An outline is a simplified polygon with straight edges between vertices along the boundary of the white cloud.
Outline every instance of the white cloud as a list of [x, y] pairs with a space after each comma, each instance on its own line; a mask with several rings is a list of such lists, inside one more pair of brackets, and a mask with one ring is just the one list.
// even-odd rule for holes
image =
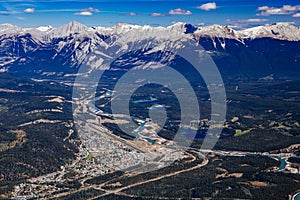
[[81, 9], [81, 11], [74, 14], [76, 15], [87, 16], [92, 16], [94, 12], [95, 13], [99, 13], [101, 11], [98, 9], [96, 9], [92, 7], [90, 7], [88, 8]]
[[75, 15], [88, 16], [92, 16], [92, 12], [88, 11], [80, 11], [82, 12], [75, 13]]
[[192, 12], [188, 10], [184, 10], [180, 8], [178, 8], [176, 9], [170, 10], [168, 13], [168, 14], [173, 15], [191, 15], [192, 13]]
[[279, 8], [275, 7], [264, 6], [258, 7], [257, 11], [262, 11], [258, 14], [256, 15], [260, 16], [264, 16], [277, 15], [282, 15], [293, 14], [300, 10], [300, 5], [290, 6], [292, 5], [284, 5], [284, 6]]
[[297, 13], [292, 16], [292, 17], [296, 18], [300, 18], [300, 13]]
[[136, 16], [138, 14], [134, 12], [131, 12], [126, 15], [128, 16]]
[[158, 13], [152, 13], [149, 15], [155, 17], [160, 16], [166, 16], [166, 14]]
[[215, 10], [217, 7], [216, 3], [214, 2], [210, 2], [212, 3], [208, 3], [202, 4], [203, 5], [196, 7], [199, 9], [207, 11], [211, 10]]
[[27, 8], [23, 11], [26, 13], [34, 13], [35, 12], [35, 8]]
[[82, 8], [81, 12], [89, 12], [94, 13], [98, 13], [101, 11], [98, 9], [96, 9], [92, 7], [87, 8], [83, 9]]
[[266, 22], [269, 20], [267, 19], [255, 18], [251, 18], [249, 19], [241, 20], [237, 20], [237, 22], [246, 22], [247, 24], [247, 22], [251, 23]]
[[257, 10], [260, 11], [264, 11], [269, 9], [269, 7], [267, 6], [261, 6], [260, 8], [259, 6]]

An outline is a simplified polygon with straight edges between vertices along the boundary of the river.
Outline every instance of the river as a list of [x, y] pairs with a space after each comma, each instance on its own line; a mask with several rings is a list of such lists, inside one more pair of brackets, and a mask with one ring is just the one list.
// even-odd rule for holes
[[271, 157], [276, 159], [280, 161], [280, 163], [281, 163], [279, 167], [275, 172], [279, 172], [283, 170], [284, 170], [287, 165], [287, 164], [286, 160], [278, 156], [271, 156]]

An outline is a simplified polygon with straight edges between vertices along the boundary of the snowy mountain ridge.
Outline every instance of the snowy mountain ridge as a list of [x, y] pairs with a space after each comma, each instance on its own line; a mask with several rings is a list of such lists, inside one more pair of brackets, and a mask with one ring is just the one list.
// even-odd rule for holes
[[21, 34], [29, 33], [40, 38], [54, 38], [68, 36], [71, 34], [86, 34], [88, 35], [97, 33], [107, 35], [121, 35], [133, 31], [137, 33], [146, 32], [152, 32], [154, 37], [156, 31], [159, 35], [159, 32], [164, 31], [192, 34], [197, 37], [223, 38], [234, 39], [241, 41], [245, 39], [251, 39], [268, 37], [281, 40], [298, 41], [300, 40], [300, 28], [290, 24], [282, 22], [268, 25], [260, 26], [243, 30], [235, 30], [228, 26], [215, 25], [199, 27], [196, 27], [192, 25], [180, 22], [167, 27], [152, 27], [148, 25], [144, 25], [144, 26], [119, 23], [112, 27], [89, 27], [75, 21], [69, 23], [56, 28], [49, 25], [36, 28], [23, 28], [8, 24], [0, 24], [0, 35]]
[[[76, 75], [78, 67], [85, 63], [91, 69], [103, 69], [107, 67], [99, 65], [103, 59], [118, 56], [128, 52], [135, 52], [135, 47], [139, 47], [143, 51], [160, 59], [161, 63], [171, 63], [174, 58], [171, 54], [168, 56], [161, 54], [171, 49], [175, 50], [184, 48], [188, 41], [196, 42], [201, 47], [209, 53], [224, 73], [229, 75], [236, 74], [243, 75], [251, 73], [260, 78], [270, 74], [283, 74], [292, 71], [296, 74], [300, 71], [299, 65], [300, 59], [300, 28], [287, 23], [279, 23], [242, 30], [235, 30], [228, 26], [217, 25], [198, 27], [180, 22], [167, 27], [152, 27], [147, 25], [143, 26], [119, 23], [112, 27], [89, 27], [77, 22], [71, 22], [57, 28], [46, 26], [34, 28], [23, 28], [9, 24], [0, 24], [0, 72], [8, 72], [37, 77], [45, 76], [50, 77], [70, 77]], [[131, 60], [127, 62], [128, 58], [119, 60], [122, 65], [118, 69], [126, 69], [126, 62], [142, 69], [152, 67], [140, 61], [143, 57], [136, 52], [141, 59]], [[286, 70], [287, 66], [291, 70]]]

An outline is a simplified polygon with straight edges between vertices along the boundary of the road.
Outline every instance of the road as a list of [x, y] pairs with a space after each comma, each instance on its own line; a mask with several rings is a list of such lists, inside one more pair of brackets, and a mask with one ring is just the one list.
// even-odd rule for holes
[[200, 168], [208, 164], [209, 161], [206, 157], [203, 161], [203, 162], [196, 166], [192, 167], [188, 169], [183, 170], [174, 172], [172, 173], [160, 176], [159, 176], [155, 178], [144, 181], [143, 181], [136, 183], [120, 188], [119, 188], [115, 190], [103, 190], [107, 193], [88, 199], [90, 200], [93, 200], [98, 198], [101, 197], [106, 196], [110, 194], [119, 194], [124, 190], [140, 185], [141, 185], [152, 182], [156, 181], [173, 176], [190, 171]]
[[96, 184], [91, 185], [83, 187], [82, 186], [79, 190], [68, 192], [57, 194], [52, 196], [50, 199], [54, 199], [72, 194], [78, 192], [85, 190], [87, 190], [93, 188], [95, 189], [104, 191], [105, 193], [101, 195], [91, 198], [89, 199], [92, 200], [97, 199], [97, 198], [109, 195], [110, 194], [122, 194], [122, 191], [136, 186], [146, 184], [152, 182], [153, 182], [166, 178], [190, 171], [206, 166], [209, 162], [209, 160], [205, 157], [203, 155], [203, 162], [193, 167], [186, 169], [181, 170], [167, 174], [159, 176], [154, 178], [139, 182], [129, 185], [113, 190], [105, 190], [101, 188], [109, 182], [109, 181], [106, 182], [98, 185]]

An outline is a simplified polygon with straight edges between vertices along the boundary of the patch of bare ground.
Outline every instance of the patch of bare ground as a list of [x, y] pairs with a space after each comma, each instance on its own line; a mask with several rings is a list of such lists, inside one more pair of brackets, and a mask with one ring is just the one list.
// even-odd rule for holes
[[256, 187], [264, 187], [268, 186], [268, 183], [257, 181], [256, 181], [249, 182], [250, 185]]
[[25, 131], [21, 130], [10, 130], [9, 132], [13, 134], [16, 134], [16, 139], [13, 141], [12, 142], [0, 143], [0, 152], [2, 151], [6, 151], [6, 150], [15, 148], [16, 146], [20, 146], [27, 142], [29, 140], [26, 137], [27, 135]]

